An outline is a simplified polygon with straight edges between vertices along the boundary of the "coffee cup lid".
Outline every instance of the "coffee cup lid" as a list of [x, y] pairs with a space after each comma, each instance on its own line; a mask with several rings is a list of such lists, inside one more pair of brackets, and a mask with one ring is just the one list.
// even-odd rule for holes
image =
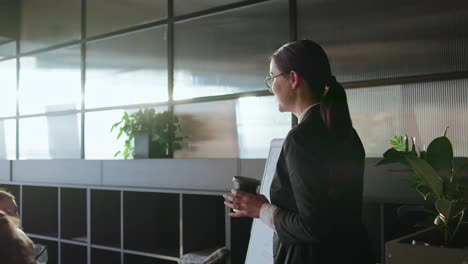
[[240, 182], [249, 184], [260, 185], [261, 181], [260, 181], [256, 179], [240, 176], [234, 176], [232, 180], [232, 181], [236, 182]]

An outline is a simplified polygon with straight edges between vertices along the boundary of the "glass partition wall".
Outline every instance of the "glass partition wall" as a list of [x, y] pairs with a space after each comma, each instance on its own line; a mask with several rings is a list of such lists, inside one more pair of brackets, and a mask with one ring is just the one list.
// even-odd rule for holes
[[[110, 129], [125, 113], [131, 114], [142, 108], [153, 108], [158, 112], [169, 111], [180, 119], [181, 133], [185, 138], [181, 149], [174, 152], [175, 158], [266, 158], [271, 138], [284, 138], [291, 127], [291, 114], [278, 112], [274, 97], [267, 90], [262, 80], [269, 70], [269, 55], [288, 40], [310, 38], [323, 45], [329, 55], [335, 76], [346, 87], [354, 126], [362, 136], [368, 157], [380, 157], [390, 137], [397, 133], [415, 136], [421, 145], [427, 144], [447, 126], [457, 155], [468, 155], [468, 143], [464, 137], [468, 131], [468, 124], [463, 117], [468, 110], [467, 94], [468, 64], [468, 2], [456, 0], [441, 6], [417, 0], [395, 4], [374, 4], [368, 0], [360, 0], [351, 4], [345, 1], [273, 0], [194, 0], [189, 2], [181, 0], [142, 1], [120, 0], [65, 0], [58, 3], [52, 0], [7, 1], [0, 8], [0, 73], [2, 77], [0, 103], [0, 159], [121, 159], [113, 155], [124, 146], [124, 136], [117, 140], [117, 132]], [[347, 12], [357, 7], [358, 12]]]

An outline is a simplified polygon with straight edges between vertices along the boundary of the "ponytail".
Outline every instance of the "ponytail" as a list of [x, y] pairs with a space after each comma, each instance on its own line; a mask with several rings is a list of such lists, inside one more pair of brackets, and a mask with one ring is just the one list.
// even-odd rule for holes
[[350, 116], [347, 100], [346, 93], [343, 87], [336, 79], [333, 75], [329, 75], [331, 76], [326, 80], [326, 88], [323, 95], [321, 99], [320, 109], [322, 118], [326, 126], [330, 132], [336, 139], [343, 140], [347, 139], [351, 135], [352, 131], [352, 122]]

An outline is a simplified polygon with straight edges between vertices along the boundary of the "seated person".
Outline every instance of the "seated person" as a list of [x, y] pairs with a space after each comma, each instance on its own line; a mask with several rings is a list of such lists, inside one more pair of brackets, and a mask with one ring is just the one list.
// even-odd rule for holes
[[15, 217], [11, 216], [5, 212], [0, 210], [0, 263], [5, 264], [36, 264], [36, 253], [34, 247], [34, 243], [27, 236], [17, 225], [18, 221], [14, 221]]

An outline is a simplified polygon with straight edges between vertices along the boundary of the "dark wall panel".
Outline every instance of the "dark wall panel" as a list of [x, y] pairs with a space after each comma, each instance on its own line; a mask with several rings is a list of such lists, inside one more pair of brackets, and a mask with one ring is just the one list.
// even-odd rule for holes
[[340, 81], [355, 81], [392, 78], [464, 71], [468, 71], [468, 1], [464, 0], [443, 1], [433, 0], [424, 1], [420, 0], [375, 1], [367, 0], [348, 1], [338, 0], [327, 1], [307, 0], [298, 0], [298, 39], [307, 38], [313, 39], [324, 46], [327, 52], [332, 58], [333, 69]]

